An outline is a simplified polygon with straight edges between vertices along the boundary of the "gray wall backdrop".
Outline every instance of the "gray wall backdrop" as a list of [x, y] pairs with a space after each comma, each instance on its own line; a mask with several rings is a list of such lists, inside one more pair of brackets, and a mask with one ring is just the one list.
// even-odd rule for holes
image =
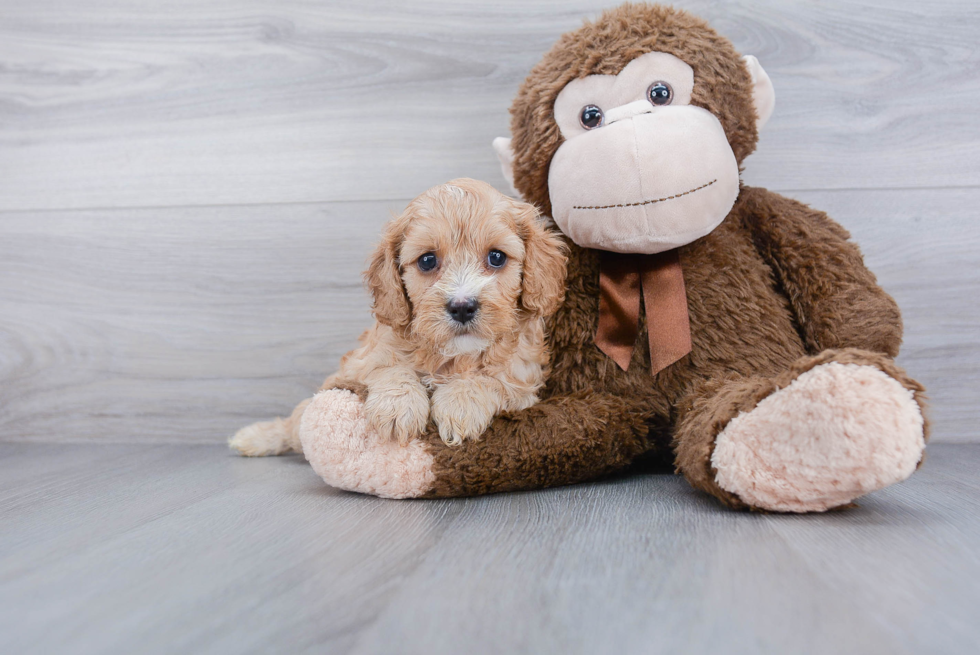
[[[557, 37], [602, 8], [593, 1], [306, 2], [291, 0], [77, 0], [1, 0], [0, 5], [0, 440], [210, 442], [222, 440], [244, 423], [286, 412], [316, 387], [371, 319], [359, 276], [367, 254], [386, 217], [426, 187], [460, 176], [483, 178], [505, 189], [489, 142], [507, 131], [509, 102], [525, 74]], [[897, 298], [905, 314], [906, 340], [900, 361], [931, 390], [936, 441], [977, 441], [980, 292], [980, 9], [975, 1], [783, 2], [678, 2], [708, 19], [743, 52], [757, 55], [777, 88], [777, 108], [743, 177], [748, 184], [765, 186], [826, 210], [853, 233], [885, 288]]]

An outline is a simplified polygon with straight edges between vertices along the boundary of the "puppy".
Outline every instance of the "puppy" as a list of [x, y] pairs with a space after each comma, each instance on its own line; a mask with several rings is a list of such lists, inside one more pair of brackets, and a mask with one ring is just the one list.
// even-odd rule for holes
[[[535, 207], [504, 196], [486, 183], [468, 179], [458, 179], [426, 191], [410, 203], [403, 213], [389, 222], [364, 276], [374, 299], [373, 311], [377, 322], [360, 337], [361, 346], [342, 357], [339, 371], [327, 378], [320, 389], [345, 388], [361, 396], [366, 418], [381, 437], [405, 444], [422, 433], [431, 417], [445, 443], [452, 446], [481, 436], [497, 413], [523, 409], [535, 404], [548, 370], [549, 356], [544, 336], [544, 319], [556, 311], [563, 297], [566, 259], [564, 245], [557, 235], [543, 226]], [[288, 419], [254, 424], [239, 431], [228, 443], [245, 456], [262, 456], [302, 450], [297, 431], [308, 400], [299, 405]]]

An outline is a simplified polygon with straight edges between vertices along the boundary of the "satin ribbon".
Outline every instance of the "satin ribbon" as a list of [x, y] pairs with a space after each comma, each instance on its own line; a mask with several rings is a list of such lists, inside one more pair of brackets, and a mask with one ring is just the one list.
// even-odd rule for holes
[[640, 302], [641, 292], [645, 308], [652, 376], [691, 352], [691, 342], [688, 307], [681, 264], [676, 249], [652, 255], [602, 252], [600, 266], [600, 304], [599, 321], [595, 342], [599, 349], [615, 361], [623, 371], [628, 369], [639, 330]]

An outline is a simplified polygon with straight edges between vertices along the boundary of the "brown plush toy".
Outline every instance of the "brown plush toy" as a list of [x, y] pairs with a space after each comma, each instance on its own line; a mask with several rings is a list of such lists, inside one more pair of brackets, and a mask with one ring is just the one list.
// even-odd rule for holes
[[903, 332], [897, 305], [878, 285], [846, 231], [821, 212], [768, 191], [740, 185], [740, 168], [774, 106], [771, 82], [754, 57], [743, 58], [702, 20], [670, 7], [627, 4], [562, 37], [528, 76], [512, 106], [512, 140], [498, 139], [494, 144], [516, 191], [551, 217], [567, 238], [570, 251], [565, 302], [547, 325], [554, 365], [539, 405], [496, 418], [482, 440], [446, 447], [431, 427], [426, 436], [404, 447], [370, 438], [359, 399], [343, 389], [320, 392], [302, 415], [299, 433], [306, 456], [328, 484], [390, 497], [448, 497], [535, 488], [579, 482], [621, 470], [645, 455], [668, 457], [691, 484], [732, 507], [796, 512], [821, 511], [847, 504], [859, 496], [905, 479], [919, 465], [925, 445], [922, 387], [894, 364]]

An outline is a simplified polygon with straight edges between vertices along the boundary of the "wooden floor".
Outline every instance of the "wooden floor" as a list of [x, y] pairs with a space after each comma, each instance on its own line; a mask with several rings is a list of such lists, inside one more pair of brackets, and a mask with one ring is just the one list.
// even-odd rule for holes
[[824, 653], [833, 654], [976, 653], [980, 638], [977, 607], [980, 602], [980, 444], [931, 446], [926, 465], [907, 482], [863, 499], [859, 508], [813, 516], [755, 515], [727, 511], [673, 475], [638, 475], [537, 492], [443, 501], [384, 501], [324, 487], [301, 457], [242, 459], [217, 446], [0, 444], [0, 653], [102, 653]]

